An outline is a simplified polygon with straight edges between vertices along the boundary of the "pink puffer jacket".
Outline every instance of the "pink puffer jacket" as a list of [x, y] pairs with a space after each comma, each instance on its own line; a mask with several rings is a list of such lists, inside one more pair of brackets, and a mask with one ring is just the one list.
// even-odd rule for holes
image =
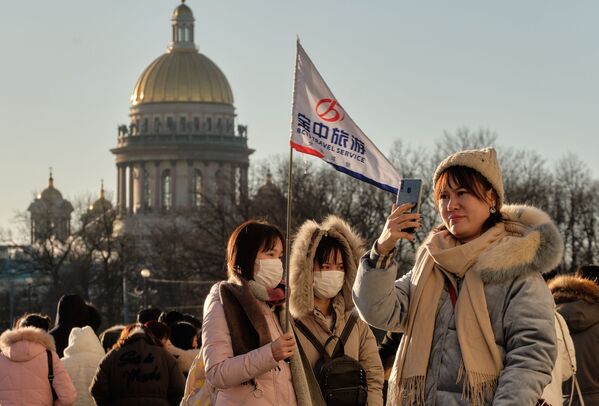
[[[285, 361], [276, 361], [273, 356], [270, 343], [245, 354], [234, 356], [231, 341], [231, 337], [219, 295], [219, 287], [217, 283], [212, 288], [205, 301], [202, 331], [202, 354], [205, 365], [207, 383], [215, 389], [212, 398], [214, 406], [266, 405], [279, 406], [277, 405], [293, 406], [297, 404], [289, 366]], [[265, 303], [258, 301], [260, 307], [266, 319], [273, 342], [283, 333], [274, 314]], [[256, 385], [244, 383], [255, 377]]]
[[[24, 405], [33, 406], [72, 405], [76, 397], [76, 391], [68, 374], [55, 351], [54, 339], [43, 330], [33, 327], [26, 327], [5, 331], [0, 337], [0, 406], [20, 406]], [[52, 353], [54, 377], [53, 385], [58, 397], [57, 401], [53, 403], [50, 385], [48, 378], [48, 361], [46, 349], [50, 349]]]

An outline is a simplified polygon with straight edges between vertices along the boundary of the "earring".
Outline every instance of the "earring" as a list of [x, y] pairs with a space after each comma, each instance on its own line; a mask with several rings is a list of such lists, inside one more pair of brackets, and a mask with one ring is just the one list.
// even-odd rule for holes
[[495, 214], [497, 211], [495, 207], [490, 207], [489, 211], [491, 214]]

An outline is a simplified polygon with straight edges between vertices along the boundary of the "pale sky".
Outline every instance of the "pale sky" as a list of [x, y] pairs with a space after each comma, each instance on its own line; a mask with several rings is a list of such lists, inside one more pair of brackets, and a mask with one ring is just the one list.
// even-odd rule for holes
[[[599, 178], [599, 53], [598, 1], [433, 1], [429, 2], [332, 0], [326, 1], [245, 0], [213, 1], [187, 0], [196, 17], [196, 44], [226, 75], [233, 90], [239, 122], [248, 125], [250, 147], [256, 149], [252, 161], [288, 152], [291, 94], [296, 34], [345, 110], [385, 154], [398, 137], [414, 145], [431, 146], [445, 130], [454, 131], [459, 127], [488, 128], [498, 133], [500, 145], [536, 150], [551, 163], [571, 151], [589, 165], [595, 178]], [[28, 1], [3, 1], [0, 16], [1, 61], [0, 66], [1, 173], [0, 228], [11, 228], [15, 212], [25, 210], [35, 194], [47, 186], [48, 166], [54, 167], [55, 186], [69, 199], [98, 192], [100, 179], [105, 179], [106, 190], [115, 191], [116, 171], [110, 148], [116, 145], [117, 125], [128, 122], [129, 99], [136, 81], [146, 66], [165, 51], [170, 39], [170, 17], [179, 0], [32, 0]]]

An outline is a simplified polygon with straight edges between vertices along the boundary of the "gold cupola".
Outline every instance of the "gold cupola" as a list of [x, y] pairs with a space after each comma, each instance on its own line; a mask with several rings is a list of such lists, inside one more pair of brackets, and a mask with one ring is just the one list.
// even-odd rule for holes
[[215, 63], [197, 50], [194, 40], [194, 19], [192, 11], [183, 1], [172, 13], [172, 40], [166, 53], [157, 58], [146, 68], [137, 81], [131, 99], [132, 106], [137, 106], [141, 104], [178, 102], [189, 103], [216, 103], [233, 105], [234, 100], [231, 88], [225, 76]]

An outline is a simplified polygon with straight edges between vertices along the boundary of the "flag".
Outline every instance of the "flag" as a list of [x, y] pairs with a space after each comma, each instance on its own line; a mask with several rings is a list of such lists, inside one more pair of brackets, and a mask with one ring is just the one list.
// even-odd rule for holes
[[399, 174], [390, 162], [361, 130], [342, 107], [329, 88], [302, 47], [298, 39], [292, 113], [292, 124], [290, 144], [294, 150], [319, 157], [339, 171], [383, 189], [396, 194], [400, 178]]

